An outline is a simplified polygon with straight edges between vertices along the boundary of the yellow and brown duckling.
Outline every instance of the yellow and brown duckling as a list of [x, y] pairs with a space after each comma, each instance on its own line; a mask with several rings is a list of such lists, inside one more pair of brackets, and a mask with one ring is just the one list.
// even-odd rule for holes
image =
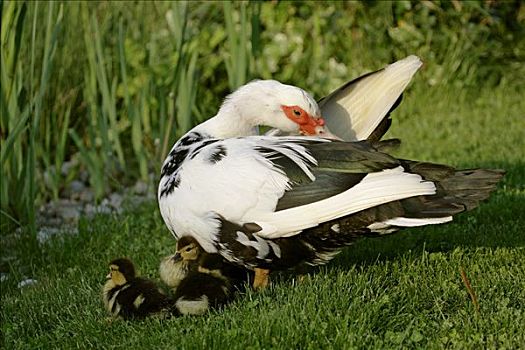
[[168, 311], [174, 303], [170, 298], [164, 294], [154, 282], [150, 280], [136, 276], [135, 268], [132, 262], [126, 258], [120, 258], [112, 261], [109, 265], [110, 273], [106, 276], [107, 280], [103, 288], [103, 300], [106, 308], [113, 317], [121, 317], [125, 319], [131, 319], [142, 318], [154, 314], [162, 314]]
[[181, 280], [174, 292], [174, 306], [173, 313], [176, 315], [201, 315], [205, 313], [209, 310], [219, 308], [231, 301], [234, 295], [231, 285], [227, 279], [215, 276], [211, 274], [195, 271], [189, 271], [187, 275]]
[[206, 253], [192, 237], [185, 237], [177, 242], [177, 250], [175, 254], [168, 256], [161, 261], [159, 270], [161, 279], [172, 291], [174, 295], [175, 313], [186, 315], [201, 315], [210, 309], [219, 308], [231, 301], [237, 292], [242, 291], [252, 278], [253, 273], [240, 267], [235, 266], [229, 263], [219, 255]]
[[227, 261], [218, 254], [212, 254], [205, 252], [195, 239], [189, 236], [185, 236], [177, 241], [177, 249], [175, 254], [165, 257], [161, 262], [159, 269], [161, 280], [174, 291], [179, 285], [185, 277], [192, 273], [198, 272], [218, 278], [228, 282], [229, 288], [240, 290], [244, 288], [245, 284], [250, 282], [253, 278], [253, 272], [232, 264]]
[[197, 271], [203, 256], [201, 247], [193, 240], [189, 240], [184, 246], [179, 249], [179, 245], [178, 244], [176, 253], [165, 257], [161, 262], [159, 268], [159, 273], [162, 281], [174, 292], [182, 280], [188, 275], [190, 271]]

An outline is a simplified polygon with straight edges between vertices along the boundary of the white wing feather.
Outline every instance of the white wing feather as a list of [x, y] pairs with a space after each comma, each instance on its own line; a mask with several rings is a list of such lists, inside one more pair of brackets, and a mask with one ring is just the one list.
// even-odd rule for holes
[[355, 141], [367, 139], [391, 108], [409, 83], [413, 76], [421, 66], [423, 62], [416, 56], [412, 55], [389, 65], [381, 70], [361, 79], [342, 90], [337, 90], [319, 103], [323, 116], [329, 129], [345, 141]]
[[252, 220], [263, 228], [257, 234], [265, 238], [275, 238], [292, 236], [307, 228], [314, 227], [321, 223], [338, 218], [385, 203], [419, 195], [430, 195], [435, 194], [435, 185], [431, 182], [425, 181], [418, 175], [404, 172], [402, 166], [392, 169], [384, 170], [380, 172], [368, 174], [360, 183], [348, 190], [332, 197], [309, 204], [271, 213], [265, 213]]

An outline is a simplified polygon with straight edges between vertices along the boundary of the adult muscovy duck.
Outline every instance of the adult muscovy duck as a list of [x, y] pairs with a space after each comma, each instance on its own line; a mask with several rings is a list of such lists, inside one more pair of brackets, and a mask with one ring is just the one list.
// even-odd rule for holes
[[[352, 229], [366, 231], [388, 232], [397, 228], [443, 223], [452, 220], [452, 215], [476, 206], [480, 200], [486, 198], [502, 176], [501, 171], [479, 169], [460, 172], [446, 166], [397, 159], [379, 151], [371, 142], [344, 142], [297, 136], [276, 137], [268, 136], [241, 136], [254, 134], [256, 125], [268, 125], [286, 132], [318, 135], [327, 132], [317, 104], [304, 90], [272, 81], [255, 81], [242, 87], [228, 97], [216, 116], [194, 128], [174, 145], [162, 168], [158, 194], [161, 213], [168, 227], [176, 237], [191, 236], [207, 253], [218, 253], [230, 262], [256, 270], [256, 283], [262, 269], [272, 268], [272, 263], [283, 259], [282, 241], [288, 237], [301, 237], [304, 245], [310, 245], [316, 240], [325, 240], [326, 255], [318, 255], [318, 263], [328, 260], [333, 250], [340, 249], [349, 239], [343, 239], [338, 243], [338, 233]], [[380, 119], [372, 133], [382, 124]]]

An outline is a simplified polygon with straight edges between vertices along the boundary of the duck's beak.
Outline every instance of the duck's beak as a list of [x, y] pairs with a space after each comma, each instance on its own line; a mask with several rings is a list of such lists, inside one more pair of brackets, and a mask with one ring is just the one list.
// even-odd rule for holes
[[171, 260], [175, 263], [182, 261], [182, 257], [180, 253], [178, 252], [172, 256]]
[[318, 131], [325, 128], [325, 121], [321, 116], [317, 117], [313, 117], [309, 116], [303, 120], [299, 123], [298, 122], [301, 134], [311, 136], [318, 135]]
[[109, 272], [106, 277], [106, 279], [111, 279], [111, 272]]
[[328, 128], [326, 124], [324, 119], [320, 116], [316, 118], [309, 118], [307, 123], [300, 125], [300, 130], [303, 135], [315, 136], [327, 139], [336, 140], [342, 141], [342, 139], [331, 132]]
[[326, 125], [322, 126], [318, 126], [315, 131], [315, 135], [322, 138], [334, 140], [343, 141], [341, 138], [334, 134], [328, 129]]

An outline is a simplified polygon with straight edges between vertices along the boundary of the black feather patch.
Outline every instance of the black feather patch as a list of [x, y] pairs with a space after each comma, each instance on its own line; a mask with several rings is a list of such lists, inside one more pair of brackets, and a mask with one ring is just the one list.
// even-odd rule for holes
[[168, 180], [162, 189], [160, 195], [162, 197], [169, 195], [180, 184], [181, 178], [181, 174], [178, 173], [182, 164], [187, 158], [192, 159], [197, 155], [198, 155], [201, 149], [210, 144], [217, 142], [217, 139], [205, 139], [210, 136], [203, 135], [197, 132], [191, 132], [184, 136], [178, 141], [170, 152], [164, 165], [161, 170], [161, 179], [168, 176]]
[[161, 177], [169, 176], [175, 173], [178, 169], [186, 157], [190, 149], [184, 148], [174, 148], [169, 154], [168, 158], [171, 159], [162, 167], [161, 172]]
[[160, 195], [162, 197], [172, 193], [175, 188], [179, 185], [180, 181], [180, 177], [178, 171], [181, 165], [188, 155], [189, 149], [185, 148], [175, 148], [169, 153], [170, 160], [162, 167], [161, 174], [161, 178], [168, 176], [169, 180], [168, 181], [163, 188]]
[[191, 159], [195, 158], [200, 152], [202, 148], [219, 141], [220, 140], [215, 139], [211, 139], [209, 140], [205, 140], [203, 141], [197, 146], [193, 149], [189, 157]]
[[225, 156], [226, 158], [227, 152], [226, 147], [223, 145], [217, 145], [210, 155], [209, 160], [212, 163], [216, 163], [223, 159]]
[[196, 142], [200, 141], [204, 139], [204, 136], [198, 132], [192, 132], [188, 134], [183, 136], [177, 143], [179, 147], [185, 147], [190, 145]]
[[269, 262], [275, 262], [279, 260], [280, 251], [272, 241], [256, 236], [256, 232], [261, 230], [260, 226], [254, 223], [247, 223], [242, 226], [224, 219], [220, 218], [221, 224], [219, 238], [219, 242], [217, 242], [217, 247], [220, 252], [230, 256], [226, 258], [235, 264], [251, 268], [258, 267], [262, 267]]

